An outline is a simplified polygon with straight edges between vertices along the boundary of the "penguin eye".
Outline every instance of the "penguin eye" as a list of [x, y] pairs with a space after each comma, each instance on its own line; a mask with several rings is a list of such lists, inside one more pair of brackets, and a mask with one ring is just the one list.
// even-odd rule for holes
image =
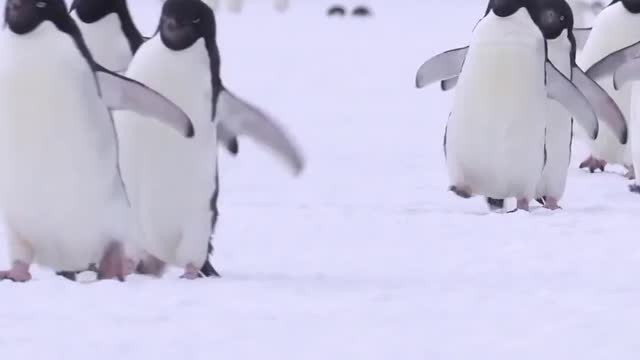
[[43, 1], [40, 1], [36, 3], [36, 7], [40, 8], [41, 9], [46, 7], [47, 5], [47, 3]]
[[564, 16], [560, 16], [560, 21], [563, 22], [565, 21], [565, 16], [563, 15]]
[[200, 22], [200, 18], [196, 18], [196, 19], [192, 21], [194, 25], [195, 24], [198, 24]]

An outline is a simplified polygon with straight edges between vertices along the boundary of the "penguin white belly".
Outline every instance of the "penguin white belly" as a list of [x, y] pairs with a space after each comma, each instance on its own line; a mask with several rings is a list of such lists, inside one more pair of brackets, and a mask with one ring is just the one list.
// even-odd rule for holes
[[448, 122], [446, 145], [448, 170], [452, 185], [468, 188], [472, 193], [501, 199], [514, 196], [532, 198], [543, 167], [544, 149], [544, 123], [542, 110], [546, 104], [546, 94], [544, 86], [544, 56], [542, 35], [523, 8], [514, 15], [506, 19], [490, 14], [478, 24], [456, 90], [453, 110]]
[[78, 25], [82, 33], [86, 43], [95, 61], [106, 68], [115, 72], [124, 72], [127, 68], [133, 56], [132, 52], [126, 37], [122, 30], [120, 21], [117, 14], [112, 13], [93, 23], [89, 24], [82, 22], [74, 11], [71, 15]]
[[[89, 65], [79, 53], [70, 36], [50, 28], [53, 24], [46, 22], [28, 35], [18, 36], [5, 29], [0, 35], [3, 51], [11, 52], [11, 56], [0, 57], [0, 187], [0, 207], [14, 236], [9, 240], [13, 258], [36, 256], [34, 261], [57, 270], [68, 271], [86, 269], [87, 265], [100, 259], [106, 243], [121, 235], [122, 217], [128, 208], [117, 170], [117, 155], [115, 134], [107, 109], [101, 104]], [[48, 54], [45, 62], [42, 58], [43, 53]]]
[[[640, 40], [640, 14], [630, 14], [620, 2], [608, 7], [599, 14], [583, 50], [577, 60], [578, 65], [585, 70], [601, 59], [613, 52], [628, 46]], [[631, 165], [631, 140], [628, 145], [620, 144], [611, 130], [606, 126], [601, 126], [598, 137], [594, 140], [589, 139], [578, 127], [577, 133], [586, 141], [595, 157], [616, 164]], [[631, 122], [631, 85], [626, 85], [619, 91], [614, 90], [611, 78], [598, 80], [598, 82], [616, 102], [627, 120]]]
[[[536, 198], [549, 197], [559, 200], [563, 195], [565, 190], [569, 163], [570, 163], [572, 134], [572, 117], [563, 106], [556, 101], [549, 99], [547, 103], [547, 111], [545, 115], [546, 126], [545, 135], [545, 146], [547, 157], [541, 178], [536, 189]], [[548, 58], [567, 78], [571, 78], [571, 61], [570, 57], [571, 45], [566, 35], [566, 31], [556, 39], [547, 41], [548, 47]]]
[[171, 129], [152, 121], [148, 121], [131, 112], [116, 112], [116, 124], [120, 140], [121, 167], [124, 181], [129, 191], [132, 205], [139, 218], [145, 237], [139, 240], [138, 246], [163, 261], [179, 266], [190, 264], [200, 266], [205, 262], [212, 229], [212, 213], [210, 201], [217, 189], [216, 174], [217, 169], [216, 128], [212, 119], [212, 90], [208, 56], [202, 38], [189, 48], [181, 51], [172, 51], [165, 47], [158, 36], [147, 42], [139, 49], [130, 66], [126, 75], [150, 86], [182, 108], [192, 119], [195, 129], [195, 136], [191, 139], [185, 139]]

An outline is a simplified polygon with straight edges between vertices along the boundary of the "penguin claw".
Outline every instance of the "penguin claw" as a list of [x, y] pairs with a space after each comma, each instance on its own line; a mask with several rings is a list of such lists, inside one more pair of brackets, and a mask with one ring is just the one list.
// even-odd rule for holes
[[590, 173], [594, 173], [598, 169], [602, 172], [604, 172], [605, 167], [607, 163], [603, 160], [596, 159], [595, 157], [591, 156], [590, 156], [580, 164], [579, 167], [581, 169], [585, 168], [589, 170]]

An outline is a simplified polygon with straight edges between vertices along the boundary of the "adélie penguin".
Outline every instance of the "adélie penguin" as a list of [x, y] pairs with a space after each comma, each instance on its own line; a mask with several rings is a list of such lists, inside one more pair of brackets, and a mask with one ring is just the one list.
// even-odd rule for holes
[[0, 272], [0, 278], [26, 282], [31, 278], [29, 267], [35, 262], [60, 272], [85, 270], [90, 264], [98, 264], [98, 274], [100, 279], [123, 278], [122, 244], [138, 236], [139, 232], [119, 171], [117, 140], [110, 110], [129, 109], [155, 118], [163, 122], [162, 126], [181, 138], [193, 136], [194, 128], [187, 115], [164, 97], [140, 83], [111, 72], [94, 62], [77, 25], [69, 15], [64, 0], [7, 0], [5, 6], [5, 26], [0, 33], [0, 158], [0, 205], [6, 222], [11, 269]]
[[[149, 38], [144, 37], [135, 25], [129, 10], [127, 0], [74, 0], [69, 10], [81, 30], [86, 43], [96, 62], [109, 69], [116, 72], [125, 72], [138, 48]], [[224, 125], [219, 125], [218, 134], [219, 141], [232, 155], [236, 155], [239, 150], [238, 141]]]
[[417, 78], [418, 86], [459, 76], [452, 109], [445, 132], [445, 154], [451, 185], [450, 189], [459, 196], [468, 197], [478, 194], [487, 196], [490, 205], [509, 197], [518, 198], [518, 209], [529, 210], [529, 200], [534, 199], [545, 161], [545, 119], [548, 97], [563, 104], [593, 138], [599, 133], [597, 119], [588, 100], [547, 58], [545, 39], [535, 20], [549, 9], [535, 1], [513, 0], [490, 0], [485, 17], [475, 26], [470, 46], [442, 54], [420, 68]]
[[139, 49], [129, 67], [127, 75], [156, 89], [181, 107], [193, 120], [196, 133], [194, 139], [184, 139], [163, 127], [134, 119], [140, 116], [130, 112], [117, 112], [115, 116], [121, 148], [121, 165], [124, 182], [130, 191], [132, 207], [139, 217], [145, 236], [136, 243], [145, 253], [138, 265], [138, 273], [161, 275], [166, 263], [184, 268], [183, 278], [193, 279], [198, 277], [219, 275], [208, 258], [212, 249], [211, 242], [218, 216], [217, 202], [218, 186], [216, 143], [216, 123], [222, 121], [235, 135], [247, 135], [273, 150], [285, 160], [296, 174], [302, 171], [304, 162], [301, 154], [286, 134], [266, 115], [237, 98], [224, 86], [220, 76], [220, 58], [216, 42], [216, 29], [213, 11], [200, 0], [168, 0], [164, 5], [156, 34]]
[[[598, 15], [582, 52], [578, 57], [577, 62], [583, 69], [587, 69], [587, 75], [597, 81], [612, 97], [623, 112], [625, 118], [631, 121], [631, 98], [632, 90], [629, 84], [616, 91], [611, 80], [612, 70], [608, 64], [611, 59], [605, 61], [609, 55], [633, 44], [640, 40], [640, 0], [614, 0]], [[604, 170], [607, 163], [624, 165], [628, 170], [627, 177], [634, 178], [633, 161], [631, 154], [634, 132], [630, 125], [630, 135], [632, 140], [629, 144], [621, 143], [611, 130], [605, 128], [595, 140], [586, 140], [591, 153], [587, 159], [581, 163], [580, 168], [586, 168], [592, 172], [597, 169]]]
[[[570, 6], [563, 0], [535, 0], [542, 10], [535, 19], [547, 41], [547, 57], [556, 67], [578, 87], [590, 102], [597, 115], [608, 126], [608, 130], [612, 131], [618, 141], [623, 144], [627, 142], [628, 132], [624, 115], [604, 89], [587, 76], [576, 63], [577, 46], [573, 32], [573, 16]], [[536, 198], [547, 208], [554, 210], [559, 208], [558, 203], [565, 191], [568, 169], [571, 157], [571, 149], [573, 134], [573, 120], [570, 114], [555, 101], [549, 100], [547, 104], [545, 144], [547, 153], [547, 160], [539, 183], [536, 190]]]

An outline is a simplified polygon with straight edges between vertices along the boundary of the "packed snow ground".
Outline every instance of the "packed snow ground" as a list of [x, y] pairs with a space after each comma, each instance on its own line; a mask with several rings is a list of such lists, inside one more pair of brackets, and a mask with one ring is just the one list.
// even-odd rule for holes
[[[562, 211], [553, 213], [537, 208], [530, 214], [490, 215], [481, 199], [461, 200], [448, 193], [442, 150], [442, 136], [453, 93], [441, 93], [437, 86], [417, 91], [413, 84], [416, 68], [429, 56], [467, 43], [471, 29], [485, 7], [484, 1], [371, 1], [376, 16], [371, 19], [329, 19], [323, 16], [330, 1], [294, 1], [286, 14], [276, 13], [268, 2], [249, 1], [241, 15], [220, 12], [218, 38], [223, 61], [223, 79], [228, 87], [277, 116], [298, 139], [308, 157], [308, 171], [294, 179], [276, 159], [246, 140], [241, 143], [241, 154], [236, 160], [221, 154], [222, 188], [220, 207], [222, 214], [215, 238], [214, 264], [224, 277], [184, 282], [176, 269], [159, 280], [134, 275], [125, 282], [72, 283], [38, 268], [31, 283], [0, 282], [0, 359], [378, 359], [636, 359], [640, 351], [640, 248], [634, 228], [640, 215], [640, 197], [629, 193], [620, 172], [590, 175], [575, 169], [586, 153], [578, 142]], [[160, 10], [157, 1], [132, 0], [135, 18], [148, 35]], [[0, 240], [0, 266], [8, 266], [5, 244]]]

